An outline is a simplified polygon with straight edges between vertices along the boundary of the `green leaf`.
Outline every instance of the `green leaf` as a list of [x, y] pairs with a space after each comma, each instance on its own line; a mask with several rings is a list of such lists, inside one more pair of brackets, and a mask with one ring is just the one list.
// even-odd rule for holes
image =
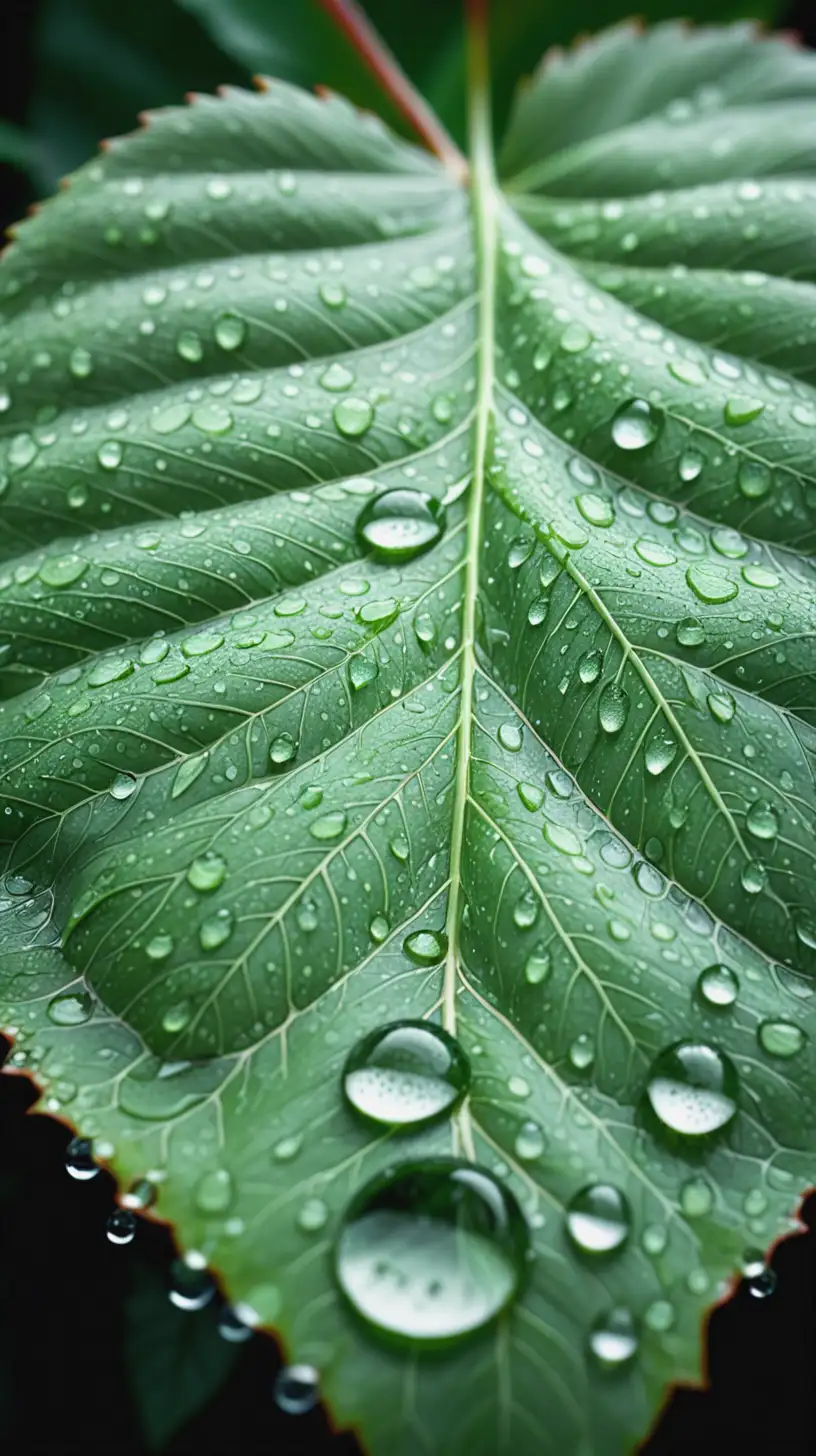
[[[157, 1213], [221, 1272], [229, 1298], [280, 1330], [288, 1358], [316, 1366], [337, 1424], [356, 1426], [373, 1452], [624, 1452], [646, 1432], [669, 1382], [700, 1378], [700, 1318], [754, 1248], [792, 1228], [799, 1192], [814, 1181], [813, 568], [813, 59], [742, 28], [693, 32], [669, 25], [644, 36], [620, 28], [548, 66], [520, 99], [494, 181], [483, 94], [475, 85], [472, 195], [435, 164], [338, 100], [319, 101], [283, 85], [166, 112], [81, 172], [67, 193], [22, 226], [1, 267], [8, 404], [3, 417], [2, 766], [8, 868], [2, 1023], [18, 1028], [14, 1055], [85, 1135], [106, 1140], [123, 1181], [159, 1172]], [[522, 1206], [535, 1256], [506, 1313], [435, 1355], [384, 1339], [355, 1316], [336, 1284], [334, 1250], [350, 1200], [394, 1164], [450, 1156], [479, 1162]], [[344, 1063], [362, 1036], [409, 1017], [443, 1024], [471, 1059], [471, 1091], [451, 1119], [397, 1133], [365, 1123], [340, 1093]], [[406, 1275], [414, 1320], [471, 1315], [460, 1291], [488, 1301], [509, 1271], [500, 1253], [470, 1268], [465, 1236], [443, 1297]], [[597, 1242], [582, 1189], [612, 1184], [607, 1255], [576, 1251], [568, 1233]], [[412, 519], [371, 527], [372, 501], [390, 490], [423, 492]], [[691, 1043], [697, 1075], [723, 1073], [715, 1095], [683, 1094], [675, 1043]], [[403, 1285], [387, 1283], [379, 1318], [407, 1319]]]
[[175, 1434], [215, 1393], [229, 1376], [237, 1361], [240, 1346], [227, 1340], [219, 1333], [217, 1309], [213, 1303], [192, 1312], [174, 1307], [161, 1274], [146, 1261], [137, 1261], [133, 1270], [132, 1288], [124, 1305], [124, 1348], [126, 1367], [147, 1449], [160, 1452]]

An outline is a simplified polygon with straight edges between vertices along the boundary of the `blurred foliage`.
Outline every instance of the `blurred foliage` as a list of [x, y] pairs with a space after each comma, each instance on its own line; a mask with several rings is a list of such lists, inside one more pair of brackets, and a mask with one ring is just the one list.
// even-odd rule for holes
[[[142, 110], [180, 102], [190, 90], [211, 91], [221, 83], [249, 84], [252, 74], [269, 73], [310, 87], [319, 83], [347, 95], [359, 105], [377, 110], [402, 129], [400, 119], [383, 101], [377, 84], [317, 0], [41, 0], [34, 42], [32, 99], [29, 109], [29, 137], [0, 131], [0, 158], [28, 167], [37, 196], [52, 192], [60, 178], [93, 154], [101, 138], [132, 130]], [[460, 143], [464, 141], [465, 81], [461, 0], [368, 0], [366, 10], [407, 72]], [[567, 8], [553, 0], [493, 0], [492, 40], [497, 128], [502, 126], [518, 76], [531, 71], [546, 48], [600, 28], [629, 13], [619, 0], [581, 0]], [[780, 6], [772, 0], [646, 0], [636, 8], [646, 21], [675, 14], [678, 8], [693, 18], [710, 22], [750, 15], [772, 22]]]

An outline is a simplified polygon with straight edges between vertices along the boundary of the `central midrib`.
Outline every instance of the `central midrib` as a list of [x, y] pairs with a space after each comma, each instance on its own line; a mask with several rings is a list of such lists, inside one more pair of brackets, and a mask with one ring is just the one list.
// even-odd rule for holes
[[[492, 420], [494, 381], [494, 343], [496, 243], [496, 191], [493, 158], [485, 37], [482, 26], [472, 25], [470, 36], [470, 89], [471, 193], [476, 250], [478, 313], [477, 344], [477, 395], [474, 425], [473, 473], [468, 510], [462, 631], [461, 696], [456, 750], [457, 760], [451, 835], [450, 889], [446, 924], [447, 942], [443, 994], [443, 1024], [450, 1035], [456, 1035], [457, 1011], [456, 1001], [459, 984], [459, 929], [463, 907], [462, 866], [473, 722], [476, 611], [485, 479]], [[454, 1151], [476, 1159], [469, 1111], [465, 1101], [453, 1122]]]

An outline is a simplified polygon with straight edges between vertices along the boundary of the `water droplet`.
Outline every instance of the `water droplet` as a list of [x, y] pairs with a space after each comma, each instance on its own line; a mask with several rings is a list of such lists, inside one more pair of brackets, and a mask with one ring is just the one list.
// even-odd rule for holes
[[192, 424], [203, 433], [215, 436], [220, 436], [229, 433], [233, 427], [234, 421], [231, 411], [223, 405], [215, 401], [205, 401], [196, 406], [192, 413]]
[[573, 1243], [580, 1251], [597, 1255], [609, 1254], [622, 1248], [631, 1231], [631, 1210], [625, 1195], [612, 1184], [598, 1183], [587, 1186], [574, 1195], [566, 1208], [566, 1229]]
[[752, 860], [746, 863], [741, 871], [740, 881], [745, 892], [752, 895], [758, 894], [764, 889], [767, 878], [767, 872], [764, 865], [760, 861]]
[[319, 1376], [317, 1370], [308, 1365], [284, 1366], [276, 1375], [273, 1388], [273, 1397], [279, 1409], [290, 1415], [301, 1415], [314, 1408], [319, 1400]]
[[764, 403], [757, 399], [746, 396], [738, 395], [729, 398], [726, 402], [724, 408], [724, 418], [726, 423], [733, 426], [739, 426], [747, 424], [759, 416], [764, 410]]
[[190, 866], [187, 873], [187, 880], [191, 887], [199, 892], [206, 893], [217, 889], [223, 882], [226, 875], [227, 865], [223, 857], [211, 851], [195, 859]]
[[218, 1322], [218, 1334], [229, 1343], [244, 1343], [252, 1337], [253, 1333], [252, 1327], [243, 1320], [236, 1311], [228, 1306], [224, 1306], [219, 1313]]
[[697, 987], [699, 995], [708, 1006], [719, 1009], [732, 1007], [736, 1000], [739, 989], [738, 978], [730, 968], [723, 964], [715, 963], [703, 970], [698, 978]]
[[437, 642], [438, 634], [436, 625], [429, 613], [419, 613], [414, 620], [414, 631], [421, 649], [426, 653], [431, 651]]
[[65, 1159], [66, 1170], [72, 1178], [78, 1181], [88, 1181], [98, 1174], [99, 1168], [93, 1158], [92, 1144], [90, 1140], [80, 1137], [75, 1137], [67, 1144]]
[[599, 697], [598, 711], [600, 726], [607, 734], [614, 735], [621, 731], [627, 718], [629, 703], [628, 692], [616, 682], [606, 684]]
[[450, 1158], [402, 1164], [378, 1176], [356, 1195], [346, 1212], [336, 1250], [336, 1273], [341, 1289], [353, 1307], [375, 1330], [425, 1344], [454, 1340], [483, 1327], [510, 1304], [520, 1289], [527, 1265], [528, 1232], [515, 1196], [486, 1170]]
[[116, 1208], [109, 1216], [106, 1226], [107, 1241], [117, 1245], [126, 1245], [132, 1242], [135, 1236], [137, 1227], [137, 1221], [134, 1213], [124, 1208]]
[[97, 458], [100, 465], [107, 470], [115, 470], [121, 463], [123, 456], [123, 446], [117, 441], [105, 441], [97, 448]]
[[526, 981], [533, 986], [543, 983], [549, 975], [551, 970], [551, 960], [549, 954], [545, 952], [531, 954], [525, 962], [524, 973]]
[[297, 750], [297, 745], [293, 737], [287, 733], [282, 733], [272, 740], [269, 749], [269, 760], [273, 771], [280, 771], [290, 764], [295, 757]]
[[778, 834], [778, 821], [776, 811], [767, 801], [759, 799], [752, 802], [746, 814], [746, 828], [756, 838], [763, 840], [773, 840]]
[[84, 558], [75, 553], [70, 553], [62, 556], [46, 558], [40, 567], [38, 573], [39, 578], [45, 585], [56, 588], [63, 588], [77, 581], [85, 572], [87, 564]]
[[347, 303], [347, 293], [345, 287], [338, 282], [324, 281], [319, 285], [318, 292], [321, 299], [325, 306], [333, 310], [340, 309]]
[[531, 929], [536, 923], [539, 915], [540, 907], [539, 901], [531, 890], [527, 890], [520, 897], [513, 908], [513, 919], [516, 926], [520, 929]]
[[733, 599], [738, 593], [738, 584], [709, 564], [696, 563], [686, 568], [686, 582], [699, 600], [707, 604], [721, 604]]
[[799, 1053], [805, 1045], [806, 1035], [801, 1027], [793, 1023], [780, 1019], [765, 1020], [760, 1026], [757, 1033], [760, 1046], [769, 1056], [782, 1059], [788, 1059]]
[[640, 450], [654, 443], [661, 432], [663, 421], [662, 413], [645, 400], [635, 399], [622, 406], [615, 414], [612, 424], [612, 438], [618, 448], [630, 451]]
[[336, 428], [342, 435], [352, 438], [360, 437], [368, 431], [374, 421], [374, 408], [366, 399], [355, 396], [349, 396], [337, 402], [333, 410], [333, 417]]
[[127, 1190], [122, 1196], [122, 1206], [131, 1210], [143, 1211], [153, 1206], [156, 1201], [157, 1193], [155, 1185], [147, 1178], [139, 1178], [132, 1182]]
[[190, 328], [180, 331], [176, 339], [176, 351], [181, 358], [190, 363], [199, 363], [203, 357], [204, 350], [202, 341], [198, 333]]
[[161, 933], [152, 937], [145, 947], [148, 958], [155, 961], [160, 961], [165, 959], [172, 953], [174, 946], [173, 938], [169, 934]]
[[497, 732], [498, 743], [506, 750], [512, 752], [518, 752], [523, 746], [523, 731], [521, 725], [514, 721], [501, 724]]
[[205, 1307], [213, 1298], [215, 1291], [214, 1281], [206, 1269], [199, 1264], [198, 1260], [192, 1263], [185, 1259], [176, 1259], [171, 1266], [171, 1285], [168, 1293], [171, 1303], [176, 1307], [187, 1312], [195, 1312]]
[[310, 822], [309, 831], [312, 837], [320, 841], [332, 841], [338, 839], [343, 833], [347, 824], [347, 815], [345, 811], [338, 810], [329, 812]]
[[423, 966], [437, 965], [444, 957], [447, 951], [447, 938], [444, 933], [430, 930], [418, 930], [408, 935], [403, 943], [403, 951], [417, 964]]
[[47, 1012], [51, 1021], [58, 1026], [77, 1026], [85, 1023], [91, 1018], [94, 1008], [93, 998], [86, 992], [76, 992], [57, 995], [48, 1003]]
[[648, 1328], [656, 1333], [666, 1333], [672, 1328], [675, 1322], [675, 1310], [669, 1301], [660, 1299], [652, 1302], [647, 1308], [644, 1315], [644, 1320]]
[[681, 479], [685, 482], [690, 483], [699, 477], [705, 465], [705, 460], [702, 454], [697, 450], [689, 448], [683, 451], [678, 462], [678, 471]]
[[217, 344], [226, 351], [233, 351], [239, 349], [245, 341], [247, 332], [247, 326], [245, 320], [233, 313], [227, 312], [219, 316], [215, 323], [213, 332]]
[[225, 1213], [233, 1201], [234, 1193], [233, 1178], [227, 1169], [219, 1168], [210, 1171], [202, 1176], [196, 1185], [195, 1194], [195, 1207], [204, 1215], [213, 1215]]
[[658, 1055], [651, 1067], [645, 1092], [652, 1109], [663, 1127], [684, 1137], [705, 1137], [725, 1129], [733, 1120], [737, 1112], [738, 1078], [735, 1067], [725, 1053], [710, 1045], [691, 1041], [680, 1041]]
[[378, 631], [383, 629], [395, 619], [399, 611], [398, 601], [390, 597], [366, 601], [356, 609], [356, 615], [358, 620], [365, 625], [373, 626]]
[[696, 618], [688, 617], [678, 621], [675, 631], [678, 643], [682, 646], [693, 647], [702, 645], [705, 641], [705, 631], [701, 623]]
[[609, 527], [614, 523], [615, 517], [614, 508], [611, 501], [606, 498], [593, 493], [585, 493], [576, 497], [576, 504], [582, 517], [591, 524], [598, 527]]
[[541, 1157], [546, 1147], [546, 1140], [542, 1129], [538, 1123], [532, 1120], [526, 1120], [520, 1125], [513, 1144], [515, 1155], [523, 1162], [529, 1162], [534, 1161]]
[[630, 1310], [624, 1306], [615, 1306], [597, 1318], [592, 1327], [589, 1336], [589, 1350], [596, 1361], [603, 1369], [612, 1371], [623, 1367], [635, 1357], [639, 1343], [637, 1326]]
[[379, 668], [376, 660], [364, 654], [359, 654], [350, 659], [348, 665], [348, 679], [353, 689], [360, 690], [378, 678]]
[[760, 499], [768, 493], [771, 487], [772, 480], [771, 471], [766, 465], [759, 461], [746, 460], [741, 463], [738, 469], [737, 480], [739, 489], [743, 496], [749, 499]]
[[576, 1071], [585, 1072], [593, 1065], [595, 1054], [595, 1046], [594, 1039], [586, 1033], [580, 1033], [571, 1044], [568, 1052], [570, 1063]]
[[372, 1122], [403, 1128], [413, 1128], [424, 1125], [451, 1111], [465, 1093], [470, 1079], [469, 1063], [458, 1043], [441, 1028], [431, 1022], [401, 1021], [373, 1031], [354, 1047], [345, 1065], [342, 1086], [347, 1100], [356, 1111]]
[[579, 661], [578, 668], [579, 678], [583, 684], [590, 685], [596, 681], [600, 674], [603, 664], [603, 654], [598, 650], [591, 650], [583, 655]]
[[351, 387], [355, 381], [355, 376], [352, 370], [335, 359], [321, 374], [319, 380], [321, 387], [331, 392], [343, 391]]
[[735, 699], [728, 693], [722, 691], [708, 694], [706, 701], [710, 712], [717, 722], [724, 724], [728, 723], [733, 719], [736, 709]]
[[226, 907], [218, 910], [216, 914], [203, 922], [199, 930], [199, 939], [202, 949], [208, 951], [217, 949], [229, 939], [234, 927], [234, 921], [232, 913]]
[[665, 732], [659, 732], [648, 744], [645, 751], [645, 763], [648, 772], [655, 777], [660, 775], [673, 761], [677, 752], [677, 742]]
[[309, 1233], [317, 1232], [326, 1226], [329, 1212], [326, 1204], [320, 1198], [312, 1197], [306, 1200], [299, 1210], [297, 1217], [298, 1227], [303, 1231]]
[[445, 519], [443, 507], [434, 497], [423, 492], [404, 489], [387, 490], [364, 506], [357, 520], [357, 534], [363, 546], [371, 549], [377, 558], [386, 562], [407, 561], [427, 550], [438, 542], [443, 532]]
[[685, 1181], [681, 1186], [679, 1199], [681, 1209], [687, 1218], [696, 1218], [703, 1217], [710, 1213], [714, 1203], [714, 1193], [710, 1184], [704, 1177], [694, 1177]]

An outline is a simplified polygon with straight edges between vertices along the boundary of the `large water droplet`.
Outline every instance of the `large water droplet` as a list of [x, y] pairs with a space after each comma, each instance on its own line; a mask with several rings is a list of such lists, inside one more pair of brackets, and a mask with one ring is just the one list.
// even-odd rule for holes
[[211, 892], [218, 888], [223, 882], [226, 875], [226, 862], [222, 856], [212, 851], [195, 859], [190, 866], [187, 873], [187, 881], [192, 888], [201, 893]]
[[484, 1326], [512, 1301], [520, 1289], [527, 1264], [528, 1231], [515, 1196], [486, 1170], [451, 1158], [404, 1164], [375, 1178], [350, 1202], [336, 1248], [336, 1274], [341, 1288], [355, 1310], [376, 1330], [422, 1344], [454, 1340]]
[[418, 930], [408, 935], [403, 943], [403, 948], [406, 954], [418, 965], [427, 966], [438, 964], [445, 956], [447, 949], [447, 937], [444, 933], [430, 930]]
[[614, 416], [612, 424], [612, 437], [618, 448], [630, 451], [640, 450], [655, 442], [662, 428], [663, 418], [660, 412], [643, 399], [635, 399], [622, 406]]
[[357, 519], [357, 534], [364, 547], [371, 549], [377, 558], [386, 562], [407, 561], [427, 550], [438, 542], [444, 529], [445, 516], [442, 504], [432, 496], [419, 491], [397, 489], [386, 491], [365, 505]]
[[59, 1026], [76, 1026], [87, 1022], [93, 1014], [94, 1004], [92, 996], [86, 992], [75, 992], [56, 995], [48, 1004], [47, 1011], [50, 1021]]
[[628, 715], [629, 699], [628, 694], [624, 688], [615, 682], [611, 682], [604, 687], [600, 695], [598, 707], [598, 715], [601, 728], [608, 734], [613, 735], [621, 731]]
[[770, 1056], [781, 1059], [787, 1059], [793, 1057], [803, 1049], [807, 1036], [799, 1025], [780, 1019], [771, 1019], [763, 1022], [760, 1026], [757, 1033], [760, 1046]]
[[659, 776], [673, 761], [677, 752], [677, 742], [664, 731], [657, 734], [648, 744], [645, 751], [645, 762], [647, 770], [652, 776]]
[[247, 332], [247, 326], [245, 320], [236, 314], [227, 312], [218, 317], [214, 326], [214, 334], [217, 344], [226, 351], [234, 351], [241, 347], [245, 340]]
[[374, 419], [374, 407], [365, 399], [353, 395], [338, 401], [333, 410], [333, 417], [337, 430], [343, 435], [354, 439], [365, 434], [372, 424]]
[[759, 799], [754, 801], [750, 806], [746, 815], [746, 828], [756, 838], [764, 840], [771, 840], [775, 838], [778, 832], [778, 818], [775, 810], [767, 801]]
[[223, 1214], [230, 1206], [234, 1196], [234, 1188], [232, 1176], [227, 1169], [219, 1168], [205, 1173], [197, 1183], [195, 1191], [195, 1206], [201, 1212], [207, 1215]]
[[703, 970], [698, 978], [697, 987], [700, 997], [710, 1007], [720, 1009], [731, 1007], [736, 1001], [739, 989], [738, 978], [730, 968], [723, 964], [715, 963]]
[[332, 841], [340, 838], [346, 828], [347, 820], [347, 814], [342, 810], [329, 812], [312, 821], [309, 826], [309, 831], [312, 837], [320, 841]]
[[356, 1111], [371, 1121], [395, 1127], [414, 1128], [435, 1120], [452, 1109], [465, 1093], [470, 1079], [470, 1065], [459, 1044], [444, 1030], [433, 1023], [421, 1021], [401, 1021], [374, 1031], [360, 1041], [353, 1049], [345, 1065], [342, 1084], [346, 1099]]
[[684, 1137], [704, 1137], [724, 1130], [736, 1115], [739, 1083], [735, 1067], [725, 1053], [708, 1044], [690, 1041], [681, 1041], [663, 1051], [652, 1064], [646, 1088], [647, 1098], [661, 1125], [667, 1129]]
[[319, 1398], [319, 1375], [314, 1367], [307, 1365], [294, 1365], [285, 1367], [279, 1371], [274, 1381], [273, 1396], [278, 1407], [287, 1414], [301, 1415], [314, 1408]]
[[597, 1255], [609, 1254], [622, 1248], [629, 1235], [631, 1227], [631, 1210], [625, 1195], [612, 1184], [598, 1183], [587, 1186], [574, 1195], [566, 1208], [566, 1227], [572, 1242], [580, 1251]]

